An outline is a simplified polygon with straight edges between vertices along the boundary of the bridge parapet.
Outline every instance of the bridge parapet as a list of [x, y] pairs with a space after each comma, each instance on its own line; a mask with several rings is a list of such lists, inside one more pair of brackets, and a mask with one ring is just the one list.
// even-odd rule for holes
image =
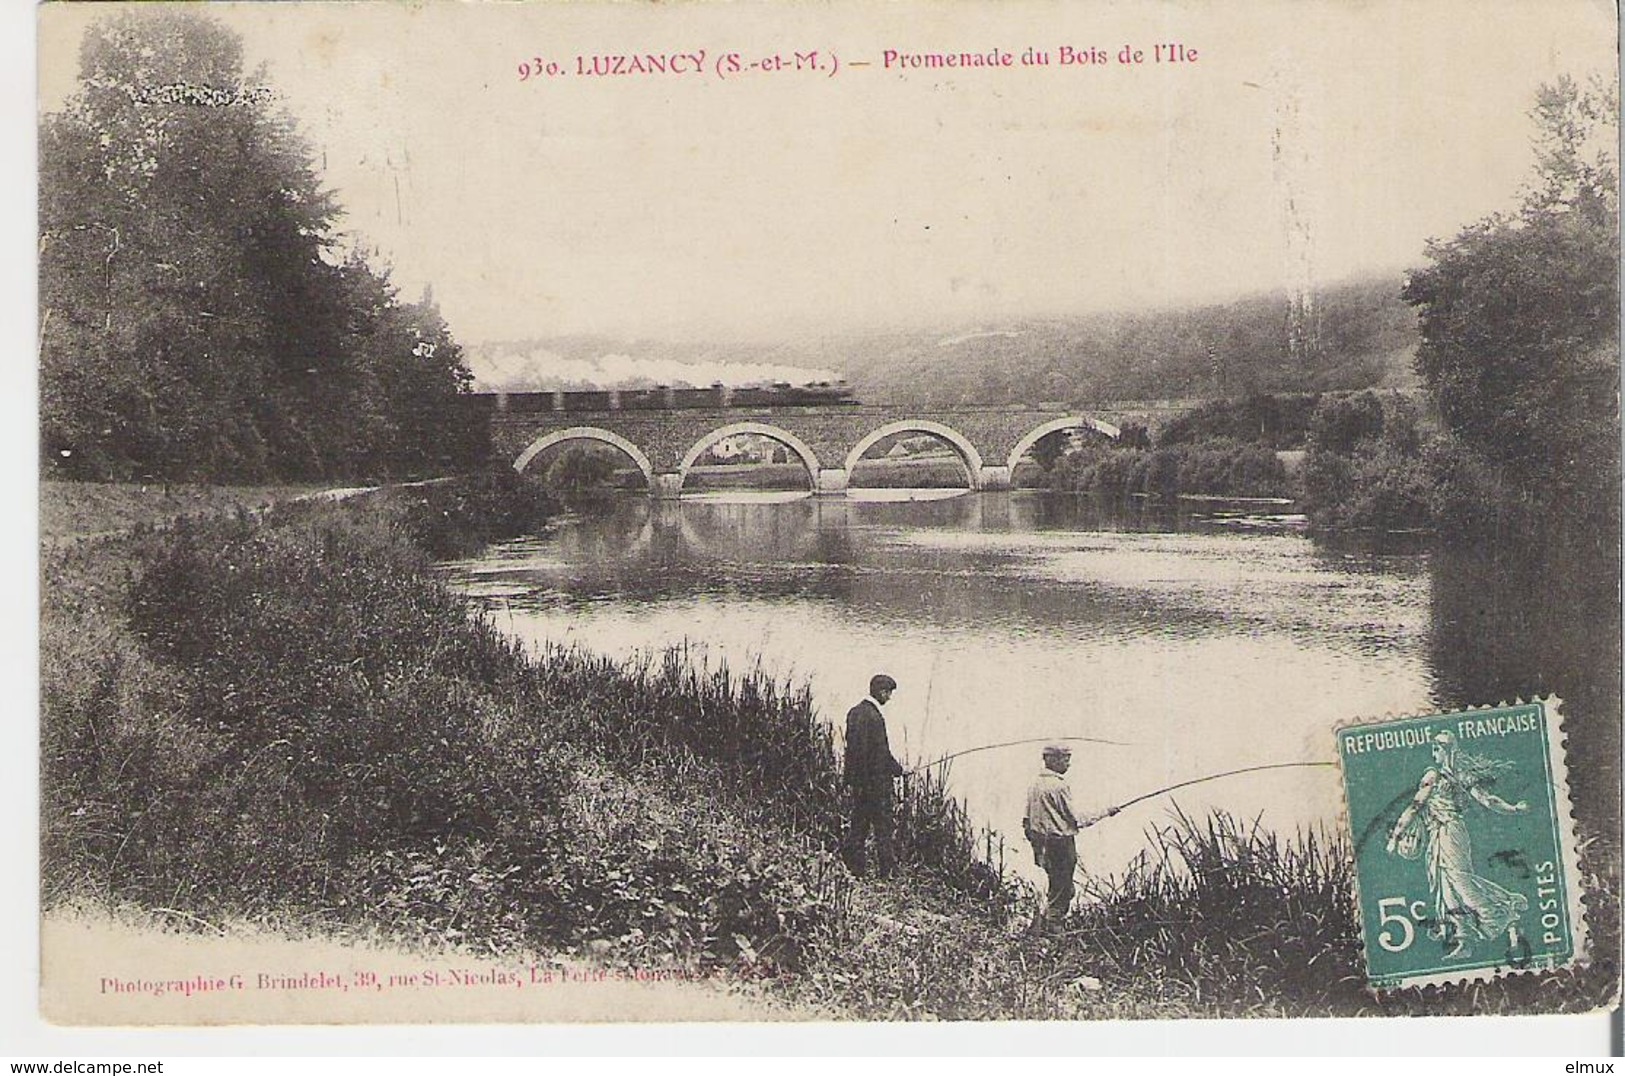
[[931, 410], [878, 405], [833, 404], [750, 408], [733, 406], [629, 409], [606, 407], [596, 410], [503, 407], [488, 403], [493, 453], [521, 471], [543, 450], [568, 439], [594, 439], [617, 447], [636, 463], [656, 496], [679, 493], [689, 470], [707, 449], [728, 437], [744, 434], [762, 435], [784, 445], [807, 469], [810, 488], [823, 495], [845, 492], [851, 470], [866, 450], [890, 435], [931, 435], [950, 445], [964, 463], [973, 489], [1009, 489], [1011, 469], [1042, 435], [1059, 430], [1090, 428], [1115, 438], [1118, 428], [1097, 416], [1055, 407], [984, 407]]

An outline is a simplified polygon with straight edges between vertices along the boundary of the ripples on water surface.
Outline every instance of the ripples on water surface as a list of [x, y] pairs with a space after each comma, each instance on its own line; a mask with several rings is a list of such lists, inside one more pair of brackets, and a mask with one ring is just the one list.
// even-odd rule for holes
[[[575, 644], [615, 655], [654, 651], [689, 639], [707, 658], [809, 681], [820, 713], [836, 723], [864, 692], [871, 672], [887, 671], [902, 685], [887, 712], [895, 752], [920, 761], [992, 742], [1049, 736], [1097, 736], [1130, 746], [1078, 745], [1071, 777], [1083, 803], [1106, 805], [1191, 777], [1257, 764], [1333, 759], [1333, 728], [1350, 719], [1427, 709], [1436, 696], [1428, 645], [1431, 601], [1427, 556], [1327, 552], [1311, 543], [1281, 505], [1206, 505], [1186, 513], [1105, 511], [1086, 499], [944, 491], [867, 490], [846, 498], [724, 493], [659, 503], [629, 498], [449, 569], [466, 593], [527, 642]], [[1191, 812], [1219, 806], [1280, 829], [1333, 821], [1340, 806], [1335, 770], [1287, 770], [1216, 781], [1135, 807], [1080, 838], [1080, 852], [1093, 870], [1119, 870], [1145, 842], [1143, 828], [1166, 823], [1174, 803]], [[986, 751], [955, 761], [952, 782], [977, 817], [1018, 845], [1025, 786], [1039, 766], [1037, 747]]]

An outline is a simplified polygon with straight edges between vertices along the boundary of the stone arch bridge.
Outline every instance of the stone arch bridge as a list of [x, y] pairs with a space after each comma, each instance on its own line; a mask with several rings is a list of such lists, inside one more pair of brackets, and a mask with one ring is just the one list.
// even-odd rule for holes
[[916, 408], [853, 404], [822, 404], [749, 408], [734, 406], [581, 410], [559, 406], [557, 393], [517, 393], [490, 397], [489, 424], [493, 452], [520, 472], [543, 451], [562, 442], [586, 439], [612, 445], [629, 457], [642, 473], [653, 496], [679, 496], [690, 470], [707, 449], [727, 438], [744, 434], [760, 435], [781, 444], [807, 469], [810, 489], [819, 494], [844, 494], [851, 470], [866, 451], [885, 438], [900, 434], [929, 435], [942, 441], [960, 457], [973, 490], [1009, 489], [1012, 469], [1040, 438], [1061, 430], [1092, 430], [1115, 439], [1120, 429], [1096, 415], [1057, 407], [989, 407], [926, 411]]

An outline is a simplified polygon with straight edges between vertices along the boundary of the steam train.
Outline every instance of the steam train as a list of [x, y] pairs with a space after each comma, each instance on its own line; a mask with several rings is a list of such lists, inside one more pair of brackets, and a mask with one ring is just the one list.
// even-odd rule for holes
[[680, 388], [669, 386], [633, 389], [499, 393], [499, 406], [512, 411], [577, 411], [694, 409], [727, 407], [756, 408], [820, 405], [857, 406], [853, 391], [844, 380], [793, 385], [784, 382], [738, 387], [715, 384], [706, 388]]

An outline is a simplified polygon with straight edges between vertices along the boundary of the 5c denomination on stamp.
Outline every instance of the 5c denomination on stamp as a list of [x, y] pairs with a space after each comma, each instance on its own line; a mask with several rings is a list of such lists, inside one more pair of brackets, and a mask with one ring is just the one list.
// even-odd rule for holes
[[1584, 956], [1585, 931], [1558, 700], [1550, 699], [1515, 705], [1381, 721], [1339, 729], [1337, 742], [1356, 863], [1357, 904], [1370, 986], [1379, 989], [1490, 978], [1501, 972], [1565, 967]]

